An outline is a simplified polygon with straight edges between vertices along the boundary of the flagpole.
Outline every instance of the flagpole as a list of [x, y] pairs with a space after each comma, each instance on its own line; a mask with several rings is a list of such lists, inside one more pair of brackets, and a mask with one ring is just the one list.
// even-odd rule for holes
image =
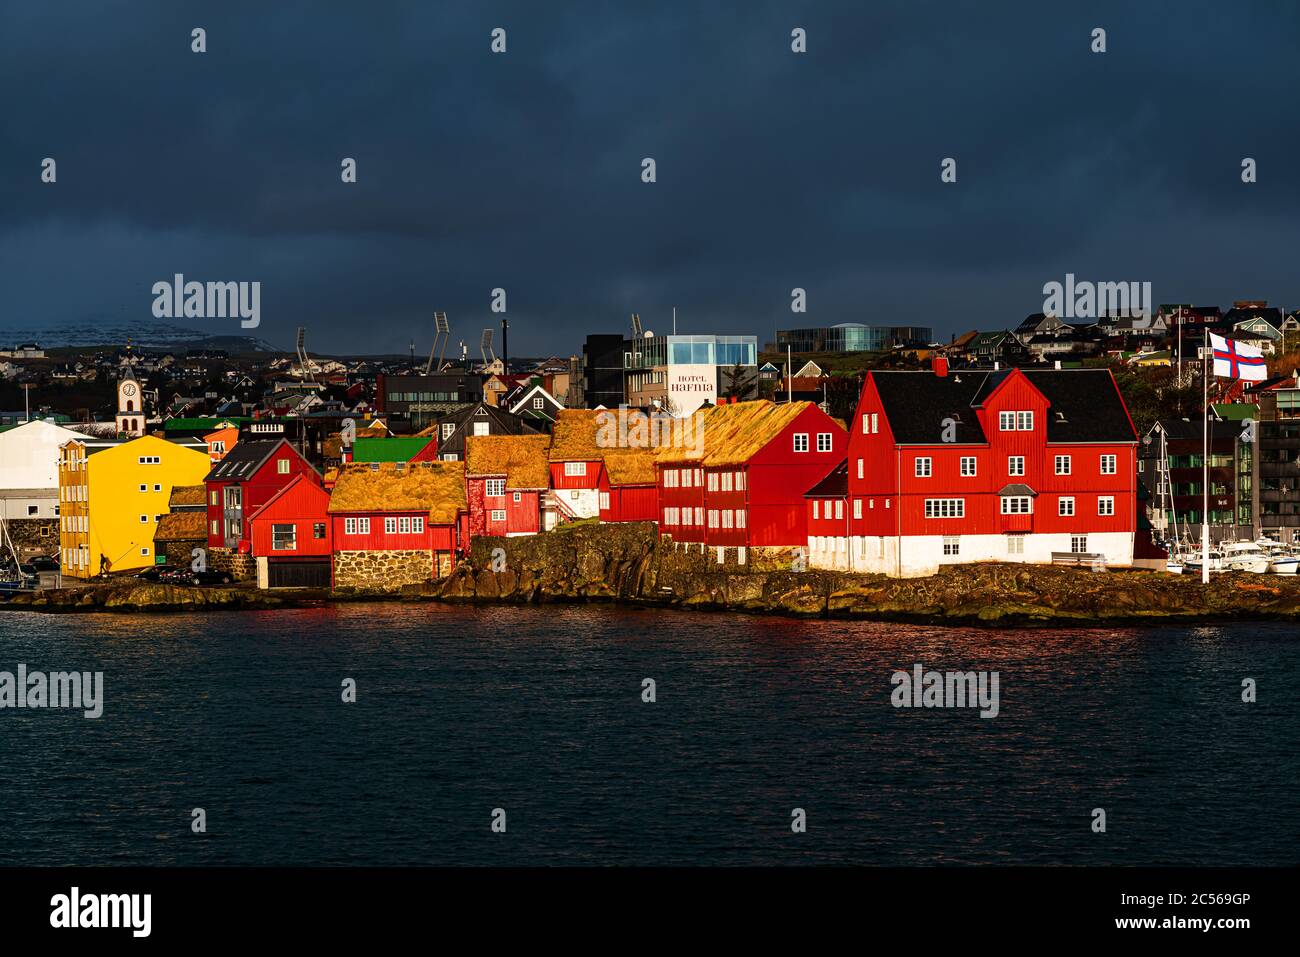
[[1208, 457], [1208, 377], [1207, 363], [1210, 357], [1208, 334], [1208, 326], [1202, 330], [1204, 335], [1202, 371], [1203, 375], [1203, 488], [1202, 533], [1202, 557], [1201, 580], [1204, 585], [1209, 583], [1209, 555], [1210, 551], [1209, 524]]

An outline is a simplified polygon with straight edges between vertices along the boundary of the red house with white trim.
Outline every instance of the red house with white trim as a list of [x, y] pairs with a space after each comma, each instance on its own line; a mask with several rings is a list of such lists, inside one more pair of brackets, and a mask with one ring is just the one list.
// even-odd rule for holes
[[604, 464], [598, 485], [600, 520], [605, 523], [644, 521], [657, 522], [659, 517], [657, 480], [654, 449], [628, 449], [605, 450]]
[[536, 534], [542, 530], [542, 507], [549, 485], [548, 452], [551, 438], [543, 434], [523, 435], [487, 435], [466, 437], [466, 493], [469, 512], [469, 536], [508, 536]]
[[696, 431], [690, 440], [659, 449], [656, 459], [658, 475], [660, 531], [675, 540], [717, 548], [720, 562], [726, 548], [738, 548], [737, 561], [744, 563], [749, 547], [784, 548], [806, 545], [808, 533], [803, 494], [845, 457], [849, 439], [843, 427], [812, 402], [776, 404], [763, 400], [726, 404], [701, 411], [692, 418]]
[[[1136, 516], [1136, 433], [1113, 376], [1108, 370], [963, 370], [950, 372], [940, 363], [934, 372], [869, 371], [851, 424], [845, 497], [848, 525], [831, 548], [810, 546], [810, 565], [908, 576], [932, 574], [942, 565], [991, 560], [1047, 563], [1061, 557], [1120, 566], [1132, 564]], [[815, 495], [807, 500], [808, 512], [824, 506]]]
[[251, 529], [248, 519], [272, 497], [297, 477], [302, 475], [315, 484], [321, 484], [321, 478], [312, 465], [284, 438], [239, 441], [212, 468], [205, 479], [207, 496], [208, 548], [247, 552], [251, 551]]
[[604, 410], [566, 409], [557, 412], [549, 454], [551, 499], [555, 506], [559, 521], [597, 517], [600, 513], [598, 492], [603, 466], [603, 451], [597, 441], [598, 432], [612, 414]]
[[457, 556], [468, 550], [469, 530], [463, 462], [439, 462], [347, 464], [341, 468], [328, 504], [333, 552], [333, 587], [375, 590], [392, 590], [449, 575]]
[[270, 499], [250, 517], [252, 553], [257, 560], [259, 588], [291, 587], [329, 587], [332, 541], [328, 511], [330, 494], [320, 485], [300, 474]]

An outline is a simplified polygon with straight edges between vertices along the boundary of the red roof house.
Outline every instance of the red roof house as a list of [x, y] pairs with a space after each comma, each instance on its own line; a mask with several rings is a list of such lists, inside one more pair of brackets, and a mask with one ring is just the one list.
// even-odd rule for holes
[[330, 493], [304, 475], [298, 475], [274, 495], [250, 517], [252, 553], [258, 561], [258, 581], [260, 587], [327, 587], [330, 583], [332, 544], [328, 511]]

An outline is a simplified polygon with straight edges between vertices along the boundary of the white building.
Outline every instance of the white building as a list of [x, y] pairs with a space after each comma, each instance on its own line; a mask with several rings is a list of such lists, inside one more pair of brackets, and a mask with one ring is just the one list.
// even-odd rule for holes
[[43, 420], [35, 420], [0, 431], [0, 514], [6, 521], [22, 519], [55, 519], [58, 515], [58, 469], [59, 447], [67, 441], [86, 438], [82, 434]]

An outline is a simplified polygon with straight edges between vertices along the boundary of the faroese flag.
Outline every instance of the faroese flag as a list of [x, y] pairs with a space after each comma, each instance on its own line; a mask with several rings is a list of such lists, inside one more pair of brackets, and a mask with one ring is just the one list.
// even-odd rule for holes
[[1250, 381], [1263, 381], [1266, 377], [1266, 366], [1261, 350], [1238, 340], [1228, 340], [1211, 333], [1209, 336], [1213, 353], [1214, 375]]

